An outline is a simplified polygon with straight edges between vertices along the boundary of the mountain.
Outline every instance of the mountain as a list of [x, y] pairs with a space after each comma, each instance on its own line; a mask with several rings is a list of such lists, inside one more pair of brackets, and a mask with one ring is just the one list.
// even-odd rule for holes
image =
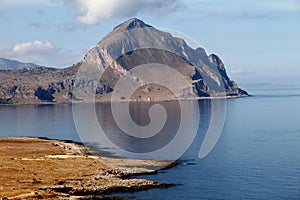
[[31, 63], [23, 63], [15, 60], [11, 60], [3, 58], [0, 58], [0, 70], [4, 70], [6, 69], [10, 70], [15, 69], [32, 68], [37, 67], [38, 65]]
[[[96, 100], [103, 101], [110, 100], [113, 91], [118, 95], [122, 95], [119, 91], [121, 86], [125, 93], [130, 92], [130, 87], [141, 86], [130, 95], [130, 99], [136, 101], [159, 100], [169, 100], [177, 97], [185, 99], [199, 97], [219, 97], [225, 95], [228, 97], [233, 97], [248, 96], [247, 92], [237, 87], [234, 81], [230, 80], [227, 75], [225, 67], [220, 58], [216, 55], [207, 55], [203, 48], [191, 49], [183, 39], [174, 37], [169, 33], [161, 31], [149, 25], [138, 19], [134, 18], [123, 23], [116, 27], [85, 55], [82, 61], [70, 67], [64, 69], [60, 69], [41, 67], [30, 68], [18, 70], [0, 70], [0, 103], [30, 103], [53, 102], [70, 102], [72, 99], [81, 100], [90, 95], [96, 94]], [[138, 77], [136, 72], [139, 66], [146, 66]], [[145, 85], [143, 84], [150, 78], [157, 80], [156, 82]], [[171, 71], [166, 74], [165, 68], [158, 66], [168, 66]], [[180, 77], [184, 77], [185, 84], [180, 83]], [[123, 80], [127, 80], [126, 84], [117, 84]], [[119, 96], [117, 100], [127, 99], [123, 96]], [[178, 78], [177, 72], [179, 72], [180, 76]], [[157, 84], [161, 82], [166, 85]]]

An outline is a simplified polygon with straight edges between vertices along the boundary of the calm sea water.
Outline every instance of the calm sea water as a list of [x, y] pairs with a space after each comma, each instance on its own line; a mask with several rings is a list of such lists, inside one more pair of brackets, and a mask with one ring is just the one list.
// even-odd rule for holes
[[[118, 195], [125, 196], [129, 199], [227, 199], [300, 199], [300, 90], [262, 90], [258, 91], [249, 91], [256, 96], [249, 98], [227, 99], [226, 119], [222, 133], [218, 142], [210, 154], [203, 159], [197, 158], [202, 139], [208, 125], [210, 116], [209, 101], [198, 101], [202, 112], [200, 121], [201, 125], [196, 139], [192, 146], [180, 159], [182, 163], [175, 168], [159, 171], [158, 175], [142, 176], [156, 181], [179, 184], [179, 186], [166, 189], [157, 189], [132, 193], [124, 193]], [[23, 136], [36, 136], [57, 139], [69, 139], [79, 141], [72, 115], [72, 105], [45, 105], [41, 106], [0, 106], [0, 137]], [[99, 121], [105, 121], [105, 129], [115, 134], [119, 131], [112, 122], [111, 117], [108, 113], [109, 107], [105, 104], [100, 104], [95, 107], [107, 118], [99, 117]], [[148, 108], [144, 105], [134, 105], [133, 117], [142, 125], [147, 125], [149, 118], [139, 116]], [[172, 130], [171, 126], [167, 127], [164, 131]]]

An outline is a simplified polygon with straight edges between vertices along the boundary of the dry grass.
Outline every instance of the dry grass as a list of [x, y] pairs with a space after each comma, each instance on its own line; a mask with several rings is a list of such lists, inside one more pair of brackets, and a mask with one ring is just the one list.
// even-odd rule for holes
[[[65, 199], [74, 198], [80, 194], [80, 196], [91, 195], [98, 195], [122, 191], [130, 191], [160, 187], [168, 187], [168, 185], [142, 179], [129, 179], [127, 175], [142, 173], [149, 173], [154, 172], [153, 168], [158, 169], [162, 166], [166, 166], [170, 162], [158, 161], [124, 160], [120, 159], [95, 157], [87, 155], [86, 149], [81, 145], [59, 141], [31, 138], [10, 138], [6, 139], [0, 139], [0, 199], [6, 197], [10, 199], [23, 199], [54, 198]], [[67, 191], [63, 188], [71, 188]]]
[[98, 160], [87, 157], [73, 157], [61, 159], [46, 158], [50, 155], [64, 155], [71, 154], [53, 141], [37, 139], [27, 139], [0, 139], [0, 197], [11, 197], [34, 192], [42, 196], [47, 197], [52, 194], [48, 192], [39, 190], [40, 187], [51, 185], [60, 185], [67, 180], [77, 180], [97, 174], [105, 169], [105, 165]]

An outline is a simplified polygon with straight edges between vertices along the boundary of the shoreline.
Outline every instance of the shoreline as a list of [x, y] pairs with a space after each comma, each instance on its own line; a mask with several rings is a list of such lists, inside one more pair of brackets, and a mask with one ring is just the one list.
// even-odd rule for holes
[[20, 103], [4, 104], [0, 104], [0, 106], [9, 106], [28, 105], [57, 105], [72, 104], [76, 104], [95, 103], [148, 103], [163, 102], [182, 101], [187, 101], [206, 100], [225, 99], [234, 99], [239, 98], [252, 97], [253, 95], [248, 94], [250, 95], [233, 96], [229, 96], [211, 97], [199, 97], [187, 99], [171, 99], [153, 100], [147, 101], [127, 100], [112, 101], [108, 100], [79, 100], [60, 102], [51, 102], [25, 103]]
[[[166, 188], [176, 186], [176, 184], [170, 183], [160, 183], [149, 180], [136, 178], [131, 177], [135, 176], [149, 174], [156, 174], [158, 170], [174, 167], [180, 163], [176, 161], [140, 160], [133, 160], [117, 158], [94, 156], [89, 154], [88, 149], [80, 143], [76, 142], [59, 140], [53, 140], [46, 138], [20, 137], [14, 137], [10, 138], [0, 138], [0, 173], [2, 174], [0, 178], [0, 199], [5, 198], [12, 199], [35, 198], [78, 199], [109, 198], [104, 195], [125, 192], [131, 192], [159, 188]], [[116, 197], [121, 199], [123, 197]]]

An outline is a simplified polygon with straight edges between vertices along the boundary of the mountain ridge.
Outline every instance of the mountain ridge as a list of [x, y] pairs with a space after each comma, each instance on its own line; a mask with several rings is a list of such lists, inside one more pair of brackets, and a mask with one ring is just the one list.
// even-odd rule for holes
[[11, 70], [16, 69], [31, 68], [38, 67], [39, 65], [32, 63], [26, 63], [15, 60], [4, 58], [0, 58], [0, 70]]

